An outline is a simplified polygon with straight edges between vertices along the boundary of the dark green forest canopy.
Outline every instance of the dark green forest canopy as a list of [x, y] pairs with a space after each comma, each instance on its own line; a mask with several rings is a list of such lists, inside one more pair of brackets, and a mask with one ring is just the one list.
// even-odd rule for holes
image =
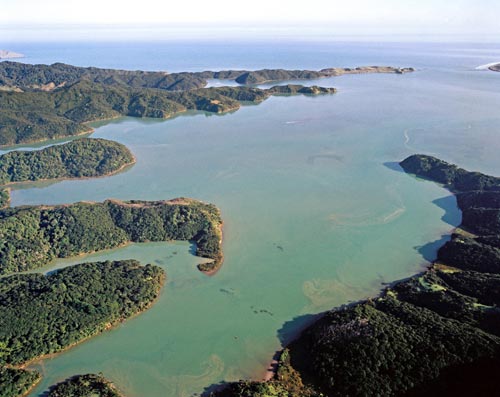
[[29, 371], [22, 369], [4, 367], [0, 366], [0, 397], [17, 397], [22, 396], [34, 386], [41, 378], [40, 374], [34, 371]]
[[30, 151], [13, 151], [0, 156], [0, 186], [14, 182], [33, 181], [50, 179], [92, 177], [108, 175], [118, 171], [127, 165], [131, 164], [135, 161], [131, 152], [123, 144], [103, 139], [96, 139], [82, 138], [60, 145], [51, 146], [40, 150]]
[[483, 174], [479, 172], [471, 172], [439, 159], [432, 156], [424, 155], [411, 155], [400, 163], [401, 167], [407, 172], [445, 185], [451, 190], [460, 193], [475, 191], [500, 191], [500, 178]]
[[[326, 396], [364, 396], [368, 395], [409, 396], [495, 395], [497, 390], [496, 374], [500, 369], [500, 226], [498, 214], [500, 210], [500, 178], [468, 171], [430, 156], [414, 155], [401, 162], [404, 171], [444, 184], [456, 193], [459, 207], [463, 213], [462, 227], [475, 233], [464, 233], [459, 229], [439, 251], [436, 263], [426, 272], [387, 288], [380, 297], [353, 305], [344, 309], [331, 311], [305, 330], [299, 338], [288, 346], [290, 365], [309, 388]], [[242, 382], [230, 385], [228, 391], [214, 394], [246, 397], [275, 396], [290, 396], [290, 386], [296, 383], [277, 375], [272, 382], [264, 385], [254, 382]]]
[[21, 364], [38, 357], [63, 350], [68, 347], [102, 331], [119, 321], [127, 318], [149, 307], [158, 295], [165, 278], [164, 272], [160, 267], [150, 265], [142, 266], [133, 260], [86, 263], [68, 267], [47, 275], [37, 274], [28, 274], [14, 275], [1, 279], [0, 286], [0, 364]]
[[78, 375], [61, 382], [56, 385], [51, 387], [47, 397], [119, 397], [123, 396], [113, 385], [113, 384], [102, 376], [93, 374], [87, 374], [83, 375]]
[[479, 172], [470, 172], [431, 156], [421, 155], [413, 155], [401, 162], [402, 168], [407, 172], [443, 184], [457, 195], [457, 200], [463, 216], [461, 227], [480, 235], [500, 235], [500, 178], [483, 174]]
[[222, 263], [221, 229], [222, 223], [219, 210], [215, 206], [190, 199], [183, 198], [170, 201], [149, 202], [145, 201], [125, 201], [109, 200], [102, 203], [81, 203], [57, 206], [41, 206], [8, 208], [0, 211], [0, 274], [4, 274], [38, 268], [47, 264], [53, 259], [67, 257], [117, 247], [129, 242], [165, 241], [170, 240], [187, 240], [196, 243], [197, 255], [214, 260], [201, 270], [214, 270]]
[[0, 209], [2, 209], [6, 207], [8, 207], [10, 200], [10, 195], [9, 190], [4, 188], [0, 188]]

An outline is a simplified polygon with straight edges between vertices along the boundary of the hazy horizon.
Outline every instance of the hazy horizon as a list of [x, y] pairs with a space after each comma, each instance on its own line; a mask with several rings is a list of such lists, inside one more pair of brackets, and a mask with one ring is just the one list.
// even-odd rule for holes
[[451, 3], [446, 0], [397, 1], [393, 0], [360, 0], [354, 4], [333, 0], [311, 0], [306, 3], [291, 1], [285, 5], [267, 0], [257, 0], [236, 6], [228, 0], [220, 0], [216, 6], [210, 7], [198, 0], [172, 4], [155, 0], [144, 0], [139, 3], [129, 0], [112, 0], [108, 1], [88, 0], [84, 3], [73, 0], [48, 0], [44, 2], [33, 0], [4, 0], [0, 17], [0, 40], [2, 44], [26, 41], [50, 41], [183, 40], [214, 40], [218, 39], [235, 40], [352, 40], [371, 41], [375, 40], [396, 41], [499, 41], [500, 29], [496, 16], [500, 14], [500, 3], [490, 0], [458, 0]]

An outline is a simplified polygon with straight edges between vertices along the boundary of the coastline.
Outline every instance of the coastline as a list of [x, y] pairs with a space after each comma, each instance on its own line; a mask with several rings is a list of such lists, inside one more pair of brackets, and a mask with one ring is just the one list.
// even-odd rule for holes
[[36, 388], [43, 378], [38, 372], [39, 376], [36, 382], [31, 385], [25, 393], [20, 396], [21, 397], [26, 397], [30, 395], [32, 391]]
[[[432, 391], [438, 386], [443, 390], [462, 390], [453, 384], [457, 376], [461, 376], [462, 387], [472, 390], [480, 384], [489, 391], [496, 390], [496, 383], [492, 380], [467, 376], [461, 372], [462, 365], [476, 372], [488, 368], [500, 368], [500, 332], [498, 328], [500, 317], [497, 306], [500, 301], [498, 290], [500, 283], [500, 235], [498, 231], [500, 211], [500, 178], [466, 170], [431, 156], [412, 155], [399, 163], [406, 173], [441, 185], [457, 198], [457, 205], [462, 214], [462, 222], [449, 233], [450, 239], [438, 248], [436, 259], [423, 271], [404, 279], [395, 281], [373, 297], [321, 313], [311, 324], [305, 326], [296, 339], [286, 343], [282, 355], [276, 354], [263, 375], [263, 380], [233, 382], [214, 396], [243, 396], [263, 397], [266, 390], [280, 389], [288, 393], [296, 390], [297, 378], [283, 377], [282, 369], [296, 371], [302, 390], [298, 395], [311, 396], [321, 395], [338, 396], [350, 394], [418, 395]], [[352, 389], [354, 378], [357, 386]]]
[[[224, 222], [222, 221], [218, 227], [220, 234], [221, 237], [218, 244], [221, 255], [221, 258], [217, 262], [215, 268], [211, 270], [204, 270], [200, 269], [197, 265], [198, 270], [207, 276], [214, 276], [221, 268], [223, 264], [224, 260], [224, 252], [222, 247], [224, 238], [224, 234], [223, 229]], [[211, 263], [213, 262], [208, 262]]]
[[[151, 307], [149, 306], [139, 311], [130, 317], [128, 317], [124, 320], [118, 320], [102, 330], [93, 335], [91, 335], [86, 338], [67, 347], [60, 351], [39, 357], [30, 361], [37, 362], [45, 359], [65, 352], [75, 346], [109, 329], [111, 329], [118, 325], [119, 323], [134, 317]], [[212, 271], [201, 271], [208, 276], [211, 276], [217, 273], [220, 269], [224, 260], [224, 255], [222, 249], [223, 237], [222, 222], [219, 227], [221, 238], [219, 242], [221, 257], [216, 266]], [[36, 182], [66, 180], [88, 179], [93, 177], [81, 177], [79, 178], [69, 178], [49, 179], [25, 182], [14, 182], [11, 184], [19, 184]], [[266, 370], [266, 377], [272, 378], [276, 372], [278, 362], [277, 360], [273, 360], [272, 364], [268, 370]], [[126, 167], [135, 163], [135, 156], [134, 161], [131, 163], [123, 165], [120, 169], [109, 174], [98, 176], [96, 177], [105, 177], [116, 174]], [[121, 117], [123, 116], [117, 116], [115, 117], [99, 119], [86, 122], [87, 123], [91, 123], [110, 120]], [[216, 112], [219, 113], [224, 113], [239, 109], [239, 106], [226, 111]], [[391, 70], [391, 72], [370, 72], [373, 73], [398, 73]], [[178, 112], [171, 115], [167, 118], [173, 117], [182, 112]], [[92, 134], [95, 130], [94, 128], [90, 128]], [[81, 132], [82, 135], [88, 134], [88, 132]], [[124, 246], [129, 244], [132, 242], [125, 242]], [[89, 254], [87, 253], [82, 253], [76, 256]], [[273, 364], [277, 365], [273, 372]], [[360, 74], [365, 72], [359, 72], [355, 74]]]
[[[122, 109], [122, 115], [109, 102], [107, 107], [103, 107], [100, 113], [109, 112], [116, 115], [107, 117], [98, 117], [85, 121], [76, 121], [79, 119], [67, 119], [85, 130], [74, 134], [64, 134], [46, 139], [26, 139], [26, 141], [0, 145], [0, 149], [24, 145], [37, 144], [54, 139], [65, 139], [81, 135], [94, 133], [95, 129], [87, 124], [115, 119], [126, 116], [140, 118], [147, 116], [162, 119], [169, 119], [188, 110], [206, 111], [217, 114], [224, 114], [234, 112], [240, 109], [244, 101], [259, 103], [271, 96], [281, 94], [271, 89], [253, 88], [251, 86], [272, 82], [284, 82], [294, 80], [313, 80], [318, 78], [340, 76], [348, 74], [365, 74], [382, 73], [403, 74], [415, 71], [415, 68], [383, 66], [364, 66], [353, 68], [328, 68], [317, 71], [298, 70], [267, 69], [250, 71], [246, 70], [236, 71], [232, 70], [215, 72], [193, 72], [175, 73], [166, 75], [179, 79], [174, 85], [182, 82], [187, 78], [186, 85], [176, 89], [167, 87], [163, 88], [146, 84], [134, 84], [129, 81], [121, 85], [103, 84], [95, 77], [103, 74], [116, 73], [119, 77], [121, 71], [113, 69], [104, 69], [94, 68], [91, 73], [88, 68], [64, 65], [80, 76], [63, 82], [69, 84], [62, 85], [59, 90], [69, 90], [74, 82], [79, 82], [83, 78], [88, 77], [92, 85], [87, 95], [91, 95], [95, 86], [112, 88], [122, 87], [146, 94], [155, 89], [159, 92], [163, 91], [164, 99], [170, 102], [175, 102], [173, 109], [168, 106], [159, 108], [156, 112], [147, 112], [145, 108], [138, 112]], [[3, 86], [13, 89], [20, 89], [24, 88], [33, 89], [32, 81], [26, 73], [14, 72], [14, 78], [0, 69], [0, 80], [4, 78]], [[207, 81], [203, 86], [199, 86], [199, 80], [208, 78], [223, 79], [225, 73], [231, 75], [230, 79], [238, 83], [239, 87], [206, 87]], [[326, 92], [303, 92], [295, 91], [290, 94], [299, 94], [318, 95]], [[49, 70], [55, 65], [30, 65], [29, 68], [45, 68]], [[45, 81], [37, 81], [37, 87], [44, 84], [55, 84], [48, 77]], [[166, 74], [158, 72], [148, 72], [157, 75], [163, 79]], [[58, 114], [55, 109], [47, 109], [48, 114]], [[34, 92], [53, 92], [36, 88]], [[11, 62], [10, 67], [15, 70], [16, 62]], [[129, 74], [140, 73], [142, 71], [130, 71]], [[66, 73], [58, 69], [53, 73]], [[260, 90], [257, 96], [252, 90]], [[28, 94], [23, 91], [17, 95]], [[13, 128], [10, 124], [4, 128]], [[222, 77], [214, 77], [221, 73]]]

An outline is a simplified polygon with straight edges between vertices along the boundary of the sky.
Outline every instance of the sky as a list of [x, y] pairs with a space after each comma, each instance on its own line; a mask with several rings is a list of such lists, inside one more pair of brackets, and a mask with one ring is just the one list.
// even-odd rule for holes
[[74, 38], [81, 36], [99, 38], [149, 38], [153, 36], [167, 38], [180, 32], [189, 37], [209, 34], [223, 37], [228, 31], [240, 36], [270, 35], [314, 37], [318, 36], [367, 35], [425, 35], [500, 36], [500, 0], [320, 0], [249, 0], [245, 1], [225, 0], [56, 0], [0, 0], [0, 34], [6, 40]]

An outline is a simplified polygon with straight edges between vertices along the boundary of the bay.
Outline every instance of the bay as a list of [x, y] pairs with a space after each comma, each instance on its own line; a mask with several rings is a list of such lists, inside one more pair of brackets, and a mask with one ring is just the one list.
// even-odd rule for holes
[[[36, 48], [26, 61], [63, 62], [130, 69], [187, 70], [276, 67], [307, 68], [377, 64], [418, 67], [415, 73], [400, 75], [356, 75], [305, 82], [339, 88], [337, 95], [314, 97], [274, 97], [257, 106], [243, 106], [239, 111], [222, 116], [194, 112], [164, 121], [126, 118], [97, 124], [93, 136], [116, 140], [128, 146], [137, 157], [137, 164], [128, 171], [108, 178], [27, 185], [12, 191], [12, 205], [61, 203], [111, 198], [155, 200], [186, 196], [211, 202], [221, 208], [224, 223], [224, 266], [211, 278], [196, 271], [197, 260], [188, 243], [147, 243], [58, 262], [43, 271], [88, 260], [134, 258], [166, 268], [168, 279], [159, 301], [148, 311], [60, 355], [34, 365], [45, 376], [32, 395], [39, 395], [50, 385], [76, 373], [103, 372], [129, 396], [190, 396], [215, 383], [243, 378], [261, 379], [274, 352], [316, 313], [376, 294], [386, 284], [423, 270], [460, 219], [454, 196], [435, 184], [418, 180], [401, 172], [394, 163], [413, 153], [431, 154], [473, 170], [500, 175], [500, 113], [500, 74], [474, 69], [500, 57], [499, 47], [493, 44], [335, 43], [324, 42], [311, 44], [219, 43], [207, 44], [137, 43], [126, 47], [116, 43], [77, 45], [47, 43]], [[27, 54], [30, 45], [18, 49]]]

